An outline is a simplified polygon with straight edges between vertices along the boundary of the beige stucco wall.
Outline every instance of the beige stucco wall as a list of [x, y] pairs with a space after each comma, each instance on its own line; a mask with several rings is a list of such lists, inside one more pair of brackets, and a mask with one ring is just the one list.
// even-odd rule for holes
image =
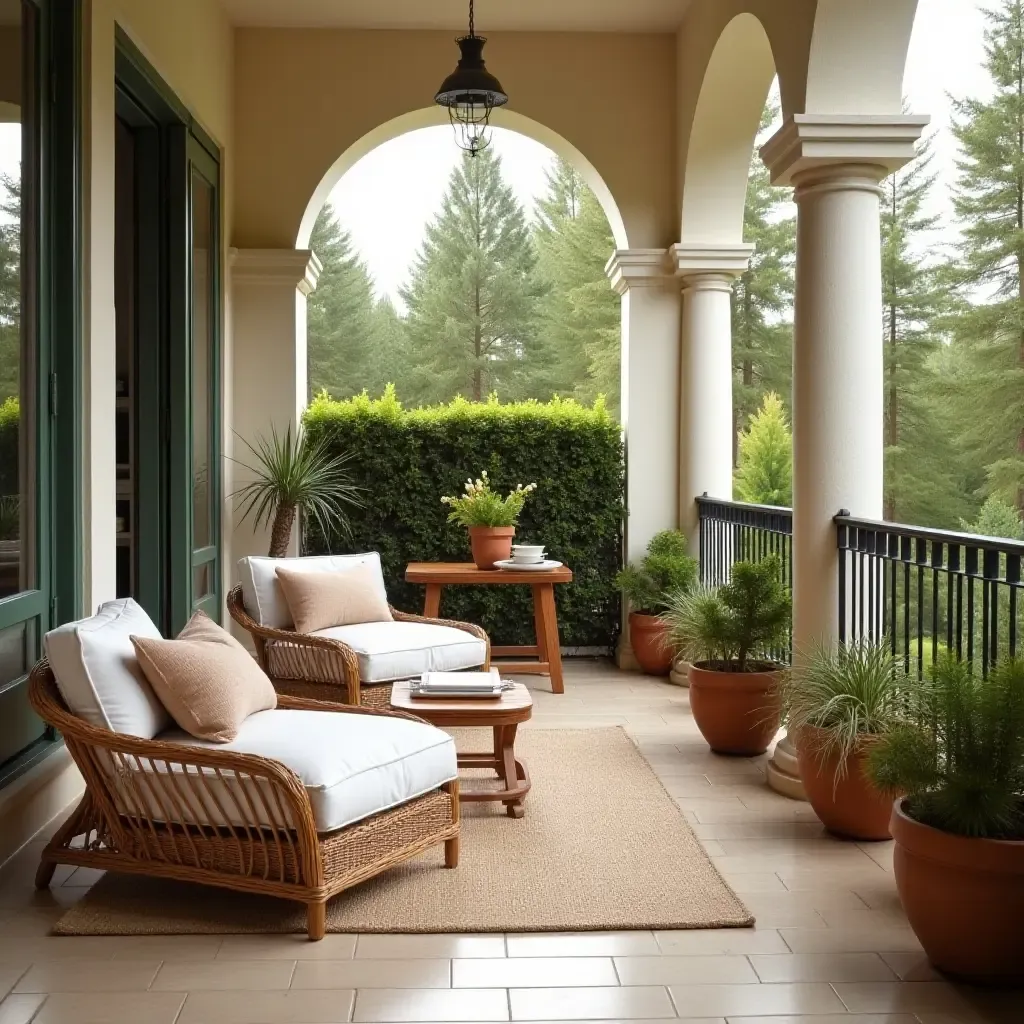
[[[84, 13], [84, 64], [83, 189], [85, 270], [84, 293], [84, 406], [85, 610], [115, 595], [115, 466], [114, 459], [115, 383], [114, 235], [115, 24], [121, 27], [189, 110], [224, 150], [223, 239], [231, 236], [231, 184], [233, 57], [233, 33], [218, 3], [204, 0], [90, 0]], [[230, 381], [230, 316], [224, 315], [224, 381]], [[230, 394], [225, 393], [225, 437], [230, 439]], [[230, 287], [224, 287], [225, 303], [230, 303]]]
[[[457, 54], [451, 33], [264, 29], [240, 29], [236, 31], [235, 202], [234, 243], [241, 248], [294, 247], [306, 205], [323, 177], [346, 150], [386, 121], [429, 107], [440, 79], [453, 68]], [[486, 58], [511, 97], [510, 109], [553, 130], [583, 154], [606, 183], [620, 211], [631, 247], [668, 246], [676, 232], [675, 97], [675, 39], [670, 35], [575, 33], [494, 33], [487, 44]]]

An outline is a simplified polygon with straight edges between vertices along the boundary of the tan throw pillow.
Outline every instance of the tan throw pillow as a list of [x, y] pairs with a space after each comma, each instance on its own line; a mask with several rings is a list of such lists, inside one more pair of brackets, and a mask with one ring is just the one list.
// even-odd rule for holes
[[330, 627], [393, 620], [389, 606], [381, 593], [378, 576], [371, 565], [359, 564], [341, 571], [307, 572], [278, 568], [276, 572], [297, 632], [309, 633]]
[[235, 738], [243, 721], [252, 713], [277, 707], [277, 695], [268, 677], [242, 645], [204, 613], [197, 611], [174, 641], [132, 635], [130, 638], [147, 681], [178, 726], [199, 739], [227, 743]]

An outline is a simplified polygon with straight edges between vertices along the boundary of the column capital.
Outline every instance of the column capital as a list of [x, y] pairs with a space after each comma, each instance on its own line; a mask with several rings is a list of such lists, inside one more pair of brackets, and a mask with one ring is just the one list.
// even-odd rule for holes
[[233, 281], [288, 286], [298, 289], [304, 295], [310, 294], [316, 287], [322, 267], [321, 261], [311, 249], [243, 249], [231, 248], [228, 253]]
[[768, 168], [774, 185], [796, 185], [814, 182], [820, 178], [836, 180], [841, 178], [879, 181], [916, 157], [916, 144], [930, 118], [924, 115], [850, 115], [805, 113], [788, 116], [780, 129], [759, 149], [761, 159]]
[[616, 249], [606, 265], [605, 271], [615, 292], [621, 295], [634, 288], [663, 288], [669, 286], [673, 279], [672, 271], [667, 259], [667, 250], [655, 248], [648, 249]]
[[734, 281], [748, 269], [750, 259], [754, 251], [754, 245], [746, 243], [712, 243], [678, 242], [669, 248], [669, 260], [676, 277], [683, 280], [683, 290], [705, 289], [730, 291]]

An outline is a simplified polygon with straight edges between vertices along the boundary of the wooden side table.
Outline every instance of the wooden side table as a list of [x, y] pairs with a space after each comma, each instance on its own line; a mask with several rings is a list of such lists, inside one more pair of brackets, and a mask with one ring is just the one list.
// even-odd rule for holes
[[440, 728], [469, 727], [492, 729], [493, 752], [458, 753], [458, 767], [463, 768], [488, 768], [494, 770], [501, 781], [501, 788], [495, 789], [460, 787], [460, 802], [501, 801], [510, 817], [520, 818], [524, 815], [523, 800], [532, 785], [525, 764], [514, 756], [514, 744], [518, 725], [532, 717], [532, 699], [528, 689], [519, 683], [496, 699], [484, 698], [468, 699], [415, 698], [410, 695], [410, 682], [400, 681], [393, 684], [390, 702], [393, 709], [411, 713]]
[[574, 576], [569, 568], [563, 567], [542, 572], [510, 570], [481, 570], [472, 563], [409, 563], [405, 576], [407, 582], [427, 585], [423, 615], [438, 618], [442, 588], [449, 585], [530, 585], [533, 597], [536, 644], [528, 646], [492, 646], [491, 655], [498, 658], [533, 657], [530, 661], [504, 661], [497, 667], [508, 673], [549, 675], [553, 693], [564, 693], [564, 687], [554, 592], [554, 584], [570, 583]]

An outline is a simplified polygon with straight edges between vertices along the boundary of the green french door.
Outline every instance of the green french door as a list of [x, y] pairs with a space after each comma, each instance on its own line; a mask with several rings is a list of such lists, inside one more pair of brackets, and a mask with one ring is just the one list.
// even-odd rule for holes
[[[58, 740], [31, 711], [27, 696], [27, 673], [40, 655], [43, 633], [78, 611], [79, 545], [76, 540], [80, 471], [77, 453], [77, 286], [74, 174], [63, 163], [77, 148], [74, 118], [68, 122], [66, 88], [74, 89], [76, 10], [69, 4], [52, 11], [47, 0], [20, 0], [4, 9], [5, 40], [0, 79], [0, 786], [50, 753]], [[58, 56], [71, 58], [71, 68], [50, 74]], [[70, 210], [64, 189], [72, 182]]]
[[221, 502], [220, 383], [220, 168], [212, 147], [190, 130], [184, 137], [185, 278], [182, 342], [172, 352], [171, 479], [183, 482], [172, 508], [172, 603], [175, 630], [179, 629], [193, 612], [200, 609], [219, 621], [221, 608], [220, 557]]

